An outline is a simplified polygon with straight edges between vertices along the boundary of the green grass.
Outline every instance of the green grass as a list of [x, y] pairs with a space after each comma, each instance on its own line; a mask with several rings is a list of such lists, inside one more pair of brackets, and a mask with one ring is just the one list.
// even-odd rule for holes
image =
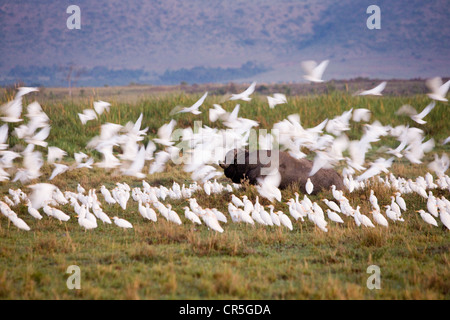
[[[408, 208], [402, 223], [391, 223], [388, 229], [378, 227], [374, 229], [356, 228], [352, 218], [344, 217], [345, 225], [339, 226], [330, 223], [328, 233], [321, 232], [309, 221], [295, 223], [293, 232], [286, 229], [228, 223], [223, 225], [225, 232], [220, 234], [208, 230], [204, 225], [195, 227], [185, 220], [182, 209], [188, 202], [184, 200], [167, 200], [181, 216], [184, 223], [180, 226], [169, 223], [159, 215], [157, 223], [144, 221], [138, 213], [137, 204], [130, 199], [125, 212], [118, 205], [102, 207], [109, 216], [119, 215], [134, 224], [134, 230], [122, 230], [113, 225], [100, 225], [97, 229], [84, 232], [73, 217], [64, 224], [45, 216], [40, 222], [32, 219], [22, 204], [12, 209], [33, 228], [30, 232], [20, 231], [0, 215], [0, 299], [450, 299], [450, 272], [449, 265], [450, 232], [426, 225], [414, 211], [427, 206], [424, 200], [415, 195], [404, 195]], [[73, 152], [83, 151], [99, 159], [97, 153], [85, 149], [87, 142], [99, 133], [100, 125], [106, 122], [125, 124], [144, 114], [143, 127], [150, 127], [145, 142], [153, 138], [161, 125], [170, 121], [169, 110], [178, 105], [190, 106], [204, 93], [169, 92], [148, 94], [133, 98], [121, 87], [121, 94], [115, 95], [110, 92], [100, 94], [94, 90], [83, 97], [68, 98], [48, 96], [49, 88], [35, 96], [50, 118], [52, 129], [48, 141], [50, 146], [60, 147], [69, 153], [65, 161], [72, 163]], [[409, 118], [396, 116], [395, 112], [402, 104], [410, 104], [420, 111], [430, 102], [425, 95], [410, 96], [354, 97], [347, 93], [334, 91], [329, 94], [296, 96], [288, 96], [288, 104], [269, 109], [264, 95], [257, 93], [251, 102], [241, 102], [240, 116], [257, 120], [262, 128], [268, 129], [291, 113], [299, 113], [304, 128], [315, 126], [326, 118], [332, 118], [351, 108], [369, 108], [373, 113], [371, 121], [377, 119], [383, 124], [414, 124]], [[97, 168], [70, 171], [56, 177], [52, 182], [63, 191], [74, 191], [79, 182], [87, 189], [98, 188], [104, 183], [110, 190], [116, 182], [126, 182], [132, 187], [141, 186], [141, 181]], [[422, 125], [428, 139], [433, 137], [437, 143], [435, 152], [449, 152], [449, 145], [443, 146], [438, 142], [450, 135], [448, 105], [440, 102], [426, 118], [428, 124]], [[193, 126], [194, 121], [201, 120], [204, 125], [215, 126], [209, 122], [206, 108], [217, 102], [230, 112], [237, 103], [229, 101], [222, 103], [223, 96], [210, 94], [201, 108], [202, 115], [174, 115], [178, 127]], [[165, 172], [147, 176], [146, 181], [155, 186], [162, 184], [169, 187], [175, 182], [191, 184], [190, 175], [170, 164]], [[92, 101], [102, 99], [112, 103], [111, 111], [83, 127], [76, 114], [86, 108], [92, 108]], [[397, 176], [414, 178], [427, 172], [426, 162], [434, 158], [428, 153], [423, 165], [411, 165], [407, 162], [396, 161], [391, 171]], [[203, 191], [194, 195], [201, 206], [217, 208], [225, 213], [231, 196], [228, 192], [208, 197]], [[360, 205], [363, 213], [369, 212], [369, 188], [346, 195], [353, 206]], [[81, 290], [68, 290], [66, 268], [77, 264], [81, 270]], [[381, 290], [369, 290], [366, 286], [369, 265], [378, 265], [381, 270]], [[373, 187], [381, 205], [388, 204], [393, 191], [378, 184]], [[369, 162], [382, 155], [376, 150], [383, 145], [396, 146], [396, 141], [384, 140], [375, 144], [368, 158]], [[30, 191], [21, 183], [1, 182], [1, 198], [8, 193], [9, 188]], [[284, 203], [277, 203], [276, 210], [287, 212], [286, 200], [294, 196], [295, 189], [283, 190]], [[246, 185], [234, 193], [239, 196], [247, 194], [252, 201], [258, 193], [254, 187]], [[348, 136], [357, 140], [362, 134], [362, 124], [354, 124]], [[53, 167], [45, 164], [42, 178], [31, 183], [45, 182]], [[310, 198], [315, 201], [332, 197], [329, 191]], [[8, 142], [12, 146], [21, 142], [11, 136]], [[63, 206], [62, 210], [73, 216], [71, 206]], [[435, 192], [449, 199], [449, 192]], [[229, 183], [224, 177], [219, 182]], [[45, 148], [36, 148], [46, 154]]]

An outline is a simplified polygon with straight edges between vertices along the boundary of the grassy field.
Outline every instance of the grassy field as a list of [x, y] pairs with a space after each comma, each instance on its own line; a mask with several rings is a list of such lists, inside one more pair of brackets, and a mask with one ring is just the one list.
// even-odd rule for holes
[[[19, 230], [0, 215], [0, 299], [450, 299], [450, 232], [444, 228], [427, 225], [414, 210], [426, 209], [426, 201], [416, 194], [404, 195], [408, 209], [403, 215], [405, 222], [390, 223], [389, 228], [358, 228], [351, 217], [344, 217], [345, 225], [329, 225], [329, 231], [324, 233], [307, 220], [295, 222], [293, 232], [283, 228], [244, 225], [230, 222], [223, 224], [225, 232], [221, 234], [209, 230], [204, 226], [194, 226], [185, 219], [182, 208], [189, 203], [185, 200], [167, 200], [183, 219], [183, 226], [176, 225], [159, 216], [156, 223], [144, 221], [138, 212], [138, 205], [130, 198], [126, 212], [117, 205], [109, 206], [104, 203], [104, 211], [110, 216], [119, 215], [134, 224], [134, 229], [122, 230], [113, 225], [100, 225], [97, 229], [86, 232], [80, 227], [69, 204], [60, 208], [73, 217], [67, 222], [61, 223], [45, 216], [39, 221], [33, 219], [22, 204], [12, 209], [32, 227], [29, 232]], [[99, 134], [101, 124], [108, 122], [125, 124], [138, 118], [140, 113], [144, 114], [142, 127], [150, 127], [144, 143], [155, 137], [159, 127], [171, 119], [170, 112], [176, 105], [191, 106], [203, 93], [203, 87], [179, 86], [175, 90], [140, 87], [76, 89], [72, 97], [67, 97], [67, 90], [47, 88], [34, 96], [49, 117], [52, 130], [46, 142], [69, 152], [64, 162], [73, 163], [73, 153], [83, 151], [98, 160], [99, 154], [86, 148], [87, 141]], [[292, 113], [299, 113], [304, 128], [315, 126], [327, 118], [332, 118], [351, 108], [368, 108], [373, 112], [371, 121], [378, 120], [383, 124], [419, 126], [406, 116], [396, 116], [395, 111], [404, 104], [410, 104], [420, 112], [430, 101], [424, 94], [388, 94], [382, 97], [353, 97], [350, 90], [330, 90], [323, 92], [288, 96], [288, 103], [269, 110], [264, 92], [257, 92], [250, 102], [241, 102], [240, 116], [257, 120], [265, 130]], [[412, 165], [406, 160], [396, 160], [391, 169], [395, 176], [413, 179], [428, 172], [427, 163], [433, 159], [433, 153], [450, 153], [450, 144], [442, 146], [440, 142], [450, 135], [448, 104], [438, 103], [421, 127], [428, 138], [435, 138], [436, 149], [425, 156], [423, 165]], [[141, 180], [123, 176], [118, 171], [95, 168], [69, 171], [56, 177], [52, 182], [63, 191], [75, 191], [79, 182], [85, 189], [98, 188], [103, 184], [111, 189], [116, 182], [126, 182], [132, 187], [142, 187]], [[225, 99], [230, 88], [214, 87], [201, 108], [202, 115], [173, 115], [178, 127], [193, 126], [193, 122], [201, 120], [204, 125], [217, 126], [209, 122], [207, 109], [217, 102], [230, 112], [236, 103]], [[165, 172], [149, 175], [145, 179], [150, 185], [171, 187], [174, 181], [187, 185], [191, 183], [190, 175], [171, 163]], [[83, 126], [76, 113], [91, 107], [96, 99], [112, 102], [111, 111]], [[226, 192], [209, 196], [201, 190], [194, 195], [202, 207], [216, 208], [225, 213], [232, 194]], [[370, 188], [346, 194], [353, 206], [361, 205], [361, 212], [368, 214]], [[78, 265], [81, 271], [81, 290], [69, 290], [66, 285], [69, 265]], [[365, 284], [370, 275], [366, 269], [371, 265], [379, 266], [381, 274], [381, 289], [369, 290]], [[374, 144], [366, 160], [374, 160], [382, 154], [383, 146], [394, 147], [398, 144], [395, 140], [386, 139]], [[381, 206], [389, 203], [394, 191], [374, 182], [373, 188]], [[12, 188], [29, 192], [27, 186], [19, 183], [0, 182], [1, 199]], [[245, 185], [234, 194], [255, 199], [258, 191], [252, 186]], [[276, 209], [288, 213], [286, 202], [296, 190], [283, 190], [283, 203], [276, 203]], [[354, 123], [348, 135], [352, 139], [359, 139], [363, 125]], [[53, 168], [45, 163], [42, 177], [30, 183], [46, 182]], [[320, 203], [322, 198], [333, 199], [330, 191], [309, 198]], [[435, 195], [450, 198], [449, 191], [435, 190]], [[12, 96], [10, 91], [2, 91], [2, 103]], [[8, 141], [11, 147], [21, 142], [11, 136]], [[231, 182], [222, 176], [218, 181], [225, 184]], [[45, 155], [46, 149], [37, 147]], [[24, 105], [32, 101], [29, 96]]]

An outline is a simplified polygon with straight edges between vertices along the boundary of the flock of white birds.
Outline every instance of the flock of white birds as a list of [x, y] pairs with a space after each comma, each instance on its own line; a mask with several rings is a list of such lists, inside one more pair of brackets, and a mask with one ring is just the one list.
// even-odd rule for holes
[[[342, 172], [347, 193], [362, 188], [371, 188], [372, 181], [379, 181], [396, 191], [390, 205], [381, 208], [372, 189], [370, 201], [371, 211], [363, 213], [360, 206], [353, 207], [341, 191], [332, 188], [333, 199], [321, 199], [322, 205], [309, 199], [307, 195], [286, 201], [286, 212], [276, 211], [274, 205], [262, 206], [257, 196], [253, 203], [247, 196], [239, 198], [232, 193], [239, 185], [218, 183], [217, 178], [223, 174], [217, 167], [228, 151], [249, 146], [250, 132], [259, 125], [256, 121], [238, 116], [240, 108], [238, 103], [232, 112], [228, 112], [218, 104], [209, 109], [209, 122], [221, 121], [227, 130], [206, 126], [195, 128], [176, 128], [176, 120], [172, 119], [158, 129], [157, 135], [145, 146], [142, 142], [147, 135], [148, 128], [141, 129], [143, 113], [137, 120], [126, 124], [106, 123], [101, 125], [100, 133], [87, 144], [86, 148], [97, 150], [102, 156], [101, 161], [96, 162], [83, 152], [74, 153], [75, 164], [70, 166], [61, 162], [68, 152], [53, 146], [48, 146], [46, 140], [50, 133], [50, 119], [35, 100], [27, 106], [26, 124], [16, 125], [24, 121], [22, 101], [24, 96], [39, 89], [22, 87], [12, 100], [0, 107], [0, 120], [4, 122], [0, 129], [0, 181], [17, 181], [26, 184], [42, 176], [41, 169], [45, 162], [42, 152], [35, 149], [35, 145], [47, 149], [47, 162], [55, 166], [48, 181], [69, 170], [97, 167], [120, 170], [122, 174], [142, 180], [142, 187], [131, 188], [125, 183], [119, 183], [111, 190], [101, 185], [99, 200], [96, 189], [86, 190], [79, 184], [76, 192], [62, 190], [50, 183], [39, 183], [26, 186], [31, 190], [29, 196], [20, 189], [10, 189], [0, 202], [0, 212], [21, 230], [32, 230], [13, 210], [20, 205], [25, 205], [29, 214], [36, 219], [43, 219], [42, 213], [60, 221], [68, 221], [74, 213], [83, 229], [96, 229], [98, 220], [124, 228], [134, 228], [131, 223], [122, 218], [108, 216], [109, 206], [119, 206], [125, 212], [130, 198], [138, 203], [138, 210], [143, 219], [156, 222], [160, 216], [175, 224], [186, 222], [205, 226], [220, 233], [230, 217], [234, 223], [285, 227], [293, 231], [293, 221], [310, 221], [325, 233], [329, 223], [343, 223], [342, 215], [353, 217], [356, 225], [372, 228], [377, 225], [388, 227], [390, 221], [403, 222], [402, 213], [407, 210], [402, 194], [414, 193], [426, 200], [427, 206], [417, 212], [425, 223], [436, 226], [440, 223], [450, 230], [450, 202], [444, 197], [434, 197], [434, 190], [450, 190], [450, 177], [446, 175], [450, 162], [447, 154], [434, 154], [434, 159], [427, 167], [437, 176], [436, 180], [430, 172], [414, 180], [395, 177], [389, 169], [395, 159], [404, 157], [413, 164], [420, 164], [425, 154], [432, 151], [435, 145], [434, 139], [425, 140], [425, 132], [419, 127], [382, 125], [377, 119], [370, 124], [371, 112], [366, 108], [351, 109], [331, 119], [326, 119], [314, 128], [304, 128], [297, 113], [273, 125], [271, 133], [261, 130], [258, 137], [259, 149], [270, 149], [277, 144], [298, 160], [307, 156], [301, 149], [306, 148], [315, 154], [310, 177], [322, 168], [332, 168], [341, 163], [346, 165]], [[419, 114], [412, 106], [402, 106], [397, 112], [410, 117], [420, 126], [427, 122], [423, 119], [436, 107], [436, 101], [445, 102], [450, 80], [443, 84], [439, 77], [425, 82], [430, 90], [428, 96], [432, 101]], [[191, 173], [193, 183], [188, 186], [174, 182], [171, 188], [149, 185], [145, 180], [146, 175], [164, 171], [169, 160]], [[203, 208], [196, 202], [195, 193], [200, 190], [209, 195], [227, 191], [232, 195], [225, 214], [214, 208]], [[386, 148], [385, 152], [388, 158], [381, 157], [367, 165], [365, 157], [373, 144], [386, 136], [394, 137], [400, 144], [394, 149]], [[283, 202], [278, 186], [279, 180], [275, 171], [274, 177], [261, 180], [257, 188], [259, 195], [273, 201]], [[304, 79], [313, 82], [323, 82], [322, 75], [329, 62], [303, 61]], [[83, 125], [110, 110], [111, 104], [103, 101], [95, 101], [93, 107], [78, 114]], [[170, 114], [187, 113], [198, 115], [208, 93], [208, 91], [191, 107], [176, 107]], [[346, 134], [352, 122], [364, 122], [364, 132], [360, 140], [350, 140]], [[257, 85], [255, 81], [243, 93], [231, 94], [228, 100], [250, 101]], [[167, 199], [184, 199], [190, 203], [184, 207], [184, 219], [170, 205], [163, 202]], [[26, 145], [20, 153], [7, 143], [10, 127], [14, 127], [12, 133]], [[270, 109], [288, 102], [284, 94], [277, 93], [266, 98]], [[382, 81], [377, 87], [354, 94], [381, 96], [387, 83]], [[313, 193], [314, 187], [309, 178], [306, 185], [307, 194]], [[69, 204], [72, 208], [71, 212], [63, 212], [60, 207]], [[148, 173], [143, 172], [146, 163], [150, 163]], [[18, 158], [22, 158], [22, 166], [17, 166]], [[450, 136], [441, 143], [450, 142]], [[350, 156], [344, 156], [346, 150]]]

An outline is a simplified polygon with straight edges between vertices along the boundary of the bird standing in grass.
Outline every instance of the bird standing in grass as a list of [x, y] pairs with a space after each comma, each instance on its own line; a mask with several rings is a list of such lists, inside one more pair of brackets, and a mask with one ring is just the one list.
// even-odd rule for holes
[[332, 221], [338, 223], [344, 223], [344, 222], [340, 216], [335, 212], [329, 209], [326, 210], [328, 218]]
[[373, 212], [372, 210], [372, 215], [376, 223], [385, 227], [388, 227], [388, 222], [386, 218], [382, 215], [380, 211], [376, 210], [374, 210]]
[[419, 213], [421, 217], [425, 222], [429, 224], [437, 227], [438, 226], [437, 222], [430, 213], [427, 212], [422, 209], [417, 211], [415, 211]]
[[114, 218], [113, 216], [114, 223], [118, 226], [125, 229], [129, 228], [133, 228], [132, 224], [126, 220], [121, 218], [118, 218], [116, 215]]
[[28, 213], [36, 219], [41, 220], [42, 218], [42, 216], [37, 209], [33, 208], [30, 200], [28, 200], [25, 205], [27, 206], [27, 209]]
[[313, 183], [312, 183], [310, 178], [308, 178], [306, 183], [305, 188], [308, 194], [311, 194], [313, 190], [314, 186]]
[[278, 211], [276, 214], [278, 215], [280, 219], [280, 223], [284, 226], [288, 228], [288, 229], [292, 231], [293, 230], [293, 226], [291, 221], [288, 216], [281, 211]]
[[189, 207], [185, 206], [183, 209], [185, 210], [184, 215], [185, 213], [185, 217], [193, 223], [200, 224], [202, 224], [200, 219], [195, 213], [191, 211]]

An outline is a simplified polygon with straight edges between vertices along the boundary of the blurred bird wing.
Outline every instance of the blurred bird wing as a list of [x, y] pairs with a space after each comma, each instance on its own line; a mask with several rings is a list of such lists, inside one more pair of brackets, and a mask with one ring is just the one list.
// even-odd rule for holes
[[396, 112], [397, 115], [405, 115], [409, 116], [416, 115], [417, 113], [417, 111], [410, 105], [403, 105], [403, 106], [399, 108]]
[[5, 124], [0, 127], [0, 144], [4, 144], [6, 141], [8, 137], [8, 126], [9, 125]]
[[17, 95], [16, 93], [16, 98], [19, 98], [27, 94], [32, 92], [36, 92], [40, 90], [36, 87], [20, 87], [18, 90]]
[[281, 102], [287, 102], [287, 99], [285, 94], [280, 93], [276, 93], [272, 96], [276, 99]]
[[54, 164], [55, 167], [51, 175], [48, 180], [51, 180], [58, 175], [68, 170], [69, 167], [67, 165], [61, 164]]
[[198, 109], [203, 103], [205, 100], [208, 94], [208, 92], [206, 92], [197, 102], [192, 105], [189, 109], [192, 110]]
[[46, 139], [49, 135], [51, 127], [49, 126], [42, 128], [37, 134], [36, 133], [33, 137], [34, 140], [40, 140], [42, 141]]
[[233, 122], [237, 121], [238, 114], [240, 109], [240, 105], [238, 104], [237, 104], [229, 116], [227, 120], [227, 122], [233, 123]]
[[416, 115], [416, 117], [421, 119], [425, 117], [435, 106], [435, 101], [432, 101], [428, 106], [423, 109], [423, 111]]
[[145, 151], [146, 151], [144, 146], [141, 146], [141, 147], [132, 164], [125, 171], [124, 169], [124, 174], [128, 175], [139, 176], [140, 176], [145, 163]]
[[450, 85], [450, 80], [447, 81], [447, 82], [440, 86], [437, 93], [443, 97], [445, 97], [449, 89]]
[[5, 117], [4, 117], [3, 121], [7, 122], [16, 121], [22, 121], [22, 119], [19, 119], [22, 112], [22, 100], [20, 97], [19, 99], [15, 98], [14, 100], [8, 102], [3, 105], [2, 104], [1, 111], [7, 116]]
[[81, 163], [83, 159], [87, 158], [89, 156], [82, 152], [78, 152], [80, 153], [74, 153], [74, 157], [76, 162], [79, 163]]
[[385, 81], [375, 87], [369, 90], [366, 90], [359, 93], [359, 95], [381, 95], [381, 92], [385, 89], [387, 82]]
[[276, 98], [269, 96], [267, 96], [268, 101], [269, 105], [269, 106], [271, 109], [274, 108], [278, 101]]
[[145, 159], [148, 160], [152, 160], [153, 158], [153, 154], [156, 149], [156, 147], [155, 143], [151, 140], [149, 140], [145, 149]]
[[226, 114], [226, 111], [219, 105], [217, 104], [213, 104], [214, 108], [210, 108], [209, 111], [209, 119], [211, 122], [215, 122], [216, 121], [224, 115]]
[[239, 95], [245, 96], [248, 96], [252, 94], [255, 90], [256, 82], [254, 82], [256, 81], [252, 82], [250, 86], [243, 92]]
[[427, 79], [425, 85], [430, 89], [432, 93], [438, 93], [440, 88], [443, 84], [442, 83], [442, 79], [439, 77], [433, 77], [435, 78]]
[[314, 72], [313, 71], [317, 66], [317, 62], [312, 60], [301, 61], [301, 66], [304, 72], [310, 75]]
[[358, 122], [362, 120], [366, 122], [370, 120], [371, 112], [370, 110], [363, 108], [358, 108], [353, 111], [353, 121]]
[[101, 131], [100, 136], [101, 140], [108, 140], [110, 139], [118, 133], [123, 127], [122, 125], [113, 123], [106, 123], [102, 125], [101, 126]]
[[325, 60], [323, 61], [313, 69], [312, 74], [312, 76], [318, 79], [321, 79], [325, 70], [327, 67], [329, 63], [329, 60]]
[[103, 101], [99, 100], [101, 101], [98, 101], [94, 102], [94, 108], [98, 115], [102, 114], [106, 109], [109, 113], [109, 108], [111, 105], [110, 103]]
[[60, 158], [64, 157], [66, 154], [67, 156], [67, 152], [57, 147], [51, 146], [52, 147], [48, 147], [48, 150], [47, 159], [51, 159]]

